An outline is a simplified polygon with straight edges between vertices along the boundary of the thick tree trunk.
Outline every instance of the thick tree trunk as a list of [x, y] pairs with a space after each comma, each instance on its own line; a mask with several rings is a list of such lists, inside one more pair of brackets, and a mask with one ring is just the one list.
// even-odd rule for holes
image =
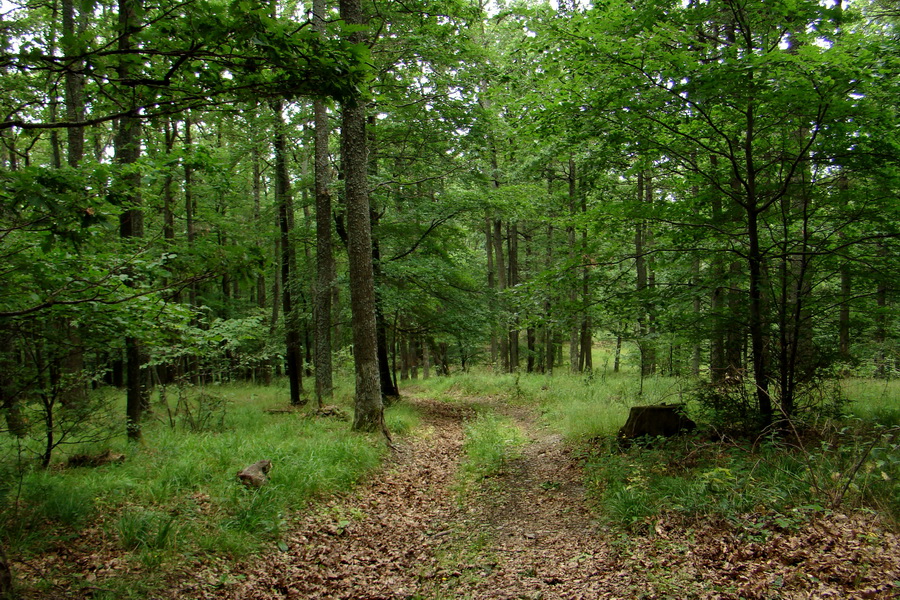
[[[365, 107], [359, 97], [345, 101], [342, 112], [341, 151], [345, 181], [348, 234], [348, 250], [356, 390], [353, 430], [362, 431], [383, 431], [387, 436], [387, 430], [384, 423], [378, 364], [375, 307], [376, 303], [372, 257], [371, 217], [367, 183], [367, 145]], [[340, 16], [348, 25], [361, 25], [365, 23], [360, 0], [340, 0]], [[362, 32], [358, 31], [350, 35], [351, 43], [362, 43]]]
[[295, 273], [296, 269], [296, 252], [291, 239], [291, 233], [293, 229], [293, 202], [288, 175], [286, 140], [282, 103], [278, 100], [272, 106], [275, 117], [275, 130], [273, 139], [275, 182], [275, 201], [278, 208], [278, 218], [280, 231], [282, 294], [282, 306], [284, 317], [286, 351], [285, 355], [286, 371], [289, 381], [291, 405], [298, 406], [305, 403], [302, 393], [302, 350], [298, 315], [294, 307], [296, 291]]

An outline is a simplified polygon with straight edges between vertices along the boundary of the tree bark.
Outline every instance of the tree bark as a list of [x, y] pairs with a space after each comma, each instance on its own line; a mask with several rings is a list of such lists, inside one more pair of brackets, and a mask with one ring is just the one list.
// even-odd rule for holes
[[[123, 203], [127, 208], [120, 216], [120, 237], [124, 239], [143, 237], [144, 229], [140, 187], [141, 179], [139, 172], [133, 169], [139, 158], [141, 147], [141, 124], [137, 110], [132, 110], [120, 118], [114, 139], [115, 161], [125, 172], [121, 179]], [[141, 440], [141, 420], [143, 409], [147, 402], [148, 389], [144, 380], [144, 365], [147, 357], [138, 338], [129, 337], [125, 339], [127, 383], [126, 400], [126, 425], [128, 438], [133, 441]], [[122, 81], [131, 77], [131, 63], [128, 55], [133, 49], [132, 37], [140, 27], [138, 15], [141, 10], [140, 0], [118, 0], [118, 22], [121, 33], [116, 47], [123, 57], [117, 68], [117, 75]]]
[[297, 311], [294, 310], [295, 296], [296, 253], [291, 237], [293, 226], [293, 203], [287, 166], [287, 156], [285, 126], [283, 119], [283, 106], [281, 101], [275, 101], [272, 106], [275, 117], [275, 130], [273, 138], [275, 181], [275, 201], [278, 208], [278, 217], [280, 233], [282, 293], [282, 306], [284, 317], [286, 351], [285, 356], [286, 372], [289, 380], [290, 396], [290, 404], [296, 406], [303, 405], [305, 401], [302, 396], [302, 352]]
[[[516, 222], [510, 222], [508, 225], [508, 253], [509, 275], [508, 281], [510, 287], [516, 286], [519, 282], [518, 247], [518, 227]], [[519, 340], [518, 317], [514, 316], [508, 333], [509, 337], [509, 371], [514, 372], [518, 370], [520, 361], [519, 354]]]
[[[494, 261], [494, 250], [492, 221], [489, 216], [485, 218], [485, 242], [487, 258], [487, 280], [488, 288], [492, 293], [496, 293], [496, 275]], [[490, 338], [490, 349], [491, 365], [496, 365], [498, 358], [498, 342], [496, 328], [492, 327]]]
[[[341, 151], [345, 182], [348, 241], [349, 274], [351, 283], [351, 305], [356, 392], [353, 429], [359, 431], [381, 431], [388, 436], [383, 416], [383, 406], [380, 389], [375, 311], [376, 303], [372, 257], [371, 217], [367, 183], [367, 145], [365, 107], [361, 98], [356, 97], [345, 100], [342, 111]], [[340, 16], [348, 25], [364, 25], [365, 21], [360, 0], [340, 0]], [[362, 31], [355, 31], [348, 39], [352, 43], [364, 42]]]
[[[330, 131], [329, 120], [324, 100], [316, 98], [313, 103], [315, 138], [314, 176], [315, 182], [316, 248], [316, 283], [314, 303], [315, 327], [315, 387], [317, 401], [320, 407], [333, 397], [333, 380], [331, 315], [334, 262], [331, 223], [332, 210], [330, 189], [329, 143]], [[313, 0], [313, 28], [321, 36], [324, 32], [325, 0]]]
[[[507, 287], [507, 272], [506, 263], [503, 250], [503, 228], [501, 219], [495, 219], [493, 222], [493, 234], [494, 256], [497, 278], [497, 290], [501, 295]], [[498, 350], [500, 357], [503, 372], [510, 372], [509, 347], [509, 339], [506, 325], [505, 314], [502, 317], [501, 333], [498, 337], [499, 341], [499, 346]]]
[[[570, 285], [568, 301], [570, 307], [569, 342], [569, 353], [570, 371], [574, 373], [579, 372], [580, 362], [580, 313], [575, 309], [578, 297], [578, 291], [576, 285]], [[566, 228], [570, 267], [574, 270], [577, 258], [576, 236], [574, 222], [576, 215], [576, 177], [574, 160], [571, 156], [568, 161], [568, 197], [570, 222]]]

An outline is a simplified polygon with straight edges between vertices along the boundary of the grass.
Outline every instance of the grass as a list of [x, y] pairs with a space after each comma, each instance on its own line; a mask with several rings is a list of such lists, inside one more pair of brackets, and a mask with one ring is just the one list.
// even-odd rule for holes
[[[243, 385], [209, 386], [202, 391], [218, 407], [225, 407], [219, 418], [205, 420], [208, 426], [198, 428], [183, 422], [157, 403], [143, 428], [144, 440], [137, 446], [118, 439], [59, 450], [53, 467], [47, 471], [9, 461], [3, 464], [3, 533], [9, 553], [25, 559], [76, 537], [87, 527], [101, 532], [102, 539], [116, 547], [132, 565], [145, 568], [145, 576], [153, 578], [152, 572], [181, 561], [183, 555], [240, 557], [277, 544], [292, 514], [325, 495], [347, 491], [368, 476], [380, 463], [386, 447], [379, 437], [352, 433], [348, 422], [331, 418], [314, 418], [306, 412], [267, 414], [264, 409], [285, 407], [284, 390]], [[68, 454], [99, 452], [107, 448], [127, 455], [125, 462], [98, 467], [61, 468]], [[239, 484], [235, 474], [245, 466], [262, 459], [273, 461], [269, 485], [250, 490]], [[410, 431], [418, 419], [412, 406], [401, 403], [386, 412], [386, 420], [395, 435]], [[17, 456], [9, 437], [3, 439], [6, 457]], [[145, 582], [133, 581], [136, 591]], [[132, 593], [120, 590], [122, 598]]]
[[[496, 374], [480, 371], [408, 383], [421, 393], [450, 402], [495, 402], [535, 406], [548, 424], [582, 455], [588, 492], [604, 520], [630, 530], [641, 529], [664, 513], [688, 520], [716, 518], [739, 524], [747, 514], [761, 513], [752, 531], [798, 525], [814, 512], [835, 509], [875, 510], [891, 523], [900, 524], [900, 442], [890, 439], [891, 427], [900, 423], [900, 382], [865, 379], [842, 380], [841, 389], [849, 401], [847, 419], [816, 423], [816, 429], [796, 438], [720, 443], [700, 434], [647, 448], [635, 447], [623, 453], [615, 442], [616, 431], [624, 424], [631, 406], [667, 402], [683, 402], [689, 395], [690, 380], [652, 376], [641, 381], [633, 370], [590, 377], [579, 375]], [[500, 423], [481, 417], [485, 421], [466, 434], [471, 441], [480, 436], [501, 456], [506, 449], [497, 430]], [[491, 453], [479, 450], [486, 458]]]
[[478, 480], [503, 474], [509, 462], [519, 456], [519, 449], [527, 440], [520, 429], [510, 420], [489, 412], [480, 412], [475, 419], [465, 425], [465, 440], [463, 448], [465, 456], [461, 469], [464, 475]]

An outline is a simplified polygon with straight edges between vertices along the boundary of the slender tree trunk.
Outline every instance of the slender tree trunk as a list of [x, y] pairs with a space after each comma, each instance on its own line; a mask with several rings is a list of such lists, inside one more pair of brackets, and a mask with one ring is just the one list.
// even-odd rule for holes
[[[849, 362], [852, 358], [850, 348], [850, 302], [852, 294], [852, 280], [849, 266], [845, 261], [840, 267], [841, 301], [839, 312], [839, 354], [842, 361]], [[849, 194], [849, 179], [843, 174], [838, 181], [838, 185], [842, 207], [846, 207]], [[845, 236], [842, 232], [839, 237], [844, 240]]]
[[[122, 192], [127, 208], [120, 216], [120, 236], [124, 239], [143, 237], [144, 228], [140, 189], [141, 182], [140, 173], [129, 171], [139, 160], [141, 145], [141, 131], [140, 118], [136, 110], [132, 109], [119, 119], [114, 141], [116, 163], [127, 171], [121, 178]], [[148, 392], [144, 376], [144, 365], [147, 357], [138, 338], [130, 337], [125, 339], [127, 383], [126, 404], [126, 423], [128, 438], [134, 442], [141, 439], [141, 419]], [[131, 59], [129, 55], [133, 48], [133, 36], [139, 28], [139, 14], [142, 9], [140, 0], [118, 0], [118, 24], [121, 32], [116, 49], [123, 55], [116, 72], [121, 81], [131, 77]]]
[[[579, 372], [580, 326], [580, 312], [576, 310], [578, 291], [576, 285], [571, 285], [568, 294], [568, 299], [571, 312], [569, 322], [569, 359], [570, 371], [574, 373]], [[576, 234], [574, 224], [576, 213], [576, 177], [574, 159], [570, 157], [568, 161], [568, 198], [570, 223], [566, 226], [567, 242], [570, 264], [573, 269], [577, 259]]]
[[[549, 374], [553, 374], [555, 353], [554, 344], [554, 329], [552, 325], [552, 317], [551, 313], [552, 307], [551, 299], [548, 293], [544, 303], [544, 317], [545, 321], [544, 332], [544, 343], [542, 363], [544, 368], [540, 370]], [[553, 245], [554, 229], [552, 223], [547, 223], [547, 236], [545, 260], [545, 268], [548, 272], [552, 267], [553, 263]], [[548, 181], [548, 188], [552, 187]], [[552, 192], [552, 188], [548, 191]]]
[[280, 235], [281, 257], [282, 301], [284, 318], [286, 351], [285, 355], [286, 371], [289, 381], [291, 405], [298, 406], [305, 403], [302, 393], [302, 350], [298, 314], [294, 307], [297, 283], [295, 279], [296, 265], [296, 251], [291, 238], [293, 227], [293, 202], [288, 173], [285, 125], [283, 119], [283, 106], [280, 100], [272, 105], [275, 116], [275, 130], [273, 139], [275, 182], [275, 201], [279, 211], [278, 216]]
[[[536, 345], [536, 333], [534, 325], [530, 321], [526, 331], [527, 354], [526, 363], [526, 373], [532, 373], [535, 371]], [[532, 235], [530, 231], [523, 234], [525, 238], [525, 244], [526, 268], [533, 269], [533, 264]]]
[[[691, 370], [691, 374], [695, 377], [699, 377], [700, 372], [701, 352], [701, 345], [697, 342], [692, 343]], [[696, 290], [700, 284], [700, 258], [696, 255], [692, 260], [692, 284]], [[695, 292], [693, 300], [693, 306], [694, 318], [698, 324], [701, 319], [701, 298], [699, 292]], [[695, 197], [697, 192], [695, 189]]]
[[[503, 250], [503, 238], [502, 221], [496, 218], [493, 222], [493, 229], [494, 259], [496, 268], [498, 292], [502, 294], [507, 287], [507, 274], [506, 263]], [[506, 324], [505, 314], [499, 337], [499, 351], [503, 372], [510, 372], [509, 347], [509, 339]]]
[[[355, 411], [352, 429], [360, 431], [381, 431], [388, 436], [383, 416], [383, 406], [380, 389], [375, 310], [376, 303], [372, 254], [371, 220], [367, 178], [367, 144], [365, 106], [359, 97], [345, 101], [342, 112], [341, 151], [345, 180], [348, 241], [349, 274], [351, 283], [351, 305], [356, 383]], [[365, 21], [360, 0], [340, 0], [340, 16], [348, 25], [363, 25]], [[350, 43], [364, 42], [361, 30], [350, 34]]]
[[[645, 224], [642, 220], [636, 224], [634, 243], [635, 248], [636, 288], [640, 305], [638, 320], [639, 338], [639, 343], [641, 350], [641, 375], [645, 376], [652, 373], [649, 352], [649, 346], [652, 342], [648, 339], [649, 329], [647, 321], [648, 316], [646, 308], [647, 303], [646, 296], [648, 277], [644, 243], [645, 239]], [[640, 171], [637, 176], [637, 195], [640, 203], [644, 201], [645, 187], [645, 179], [644, 172]]]
[[[316, 245], [316, 281], [314, 305], [315, 323], [315, 358], [316, 396], [320, 407], [333, 397], [332, 328], [331, 312], [334, 263], [331, 219], [332, 215], [331, 196], [329, 188], [330, 181], [329, 150], [330, 127], [326, 106], [322, 99], [316, 98], [313, 103], [315, 139], [314, 177], [315, 181]], [[313, 0], [313, 27], [320, 36], [324, 34], [326, 4], [325, 0]]]
[[[519, 282], [518, 247], [518, 227], [516, 222], [510, 222], [508, 225], [508, 240], [509, 286], [512, 287], [516, 286]], [[514, 316], [509, 333], [509, 371], [512, 372], [518, 371], [520, 362], [519, 353], [519, 340], [518, 317]]]
[[[380, 246], [379, 241], [373, 232], [372, 247], [372, 259], [375, 288], [375, 296], [377, 349], [380, 383], [383, 402], [387, 406], [400, 395], [394, 380], [389, 360], [388, 345], [388, 329], [384, 313], [383, 302], [379, 289], [379, 285], [382, 279]], [[377, 153], [376, 120], [373, 114], [367, 118], [368, 125], [367, 130], [367, 165], [369, 174], [376, 178], [378, 174]], [[380, 215], [376, 207], [372, 206], [370, 200], [370, 209], [371, 231], [377, 232]]]
[[[592, 324], [589, 308], [591, 304], [590, 283], [590, 265], [587, 259], [589, 249], [588, 244], [589, 240], [587, 228], [583, 228], [581, 239], [582, 259], [584, 263], [582, 275], [582, 306], [580, 370], [589, 372], [593, 372], [593, 362], [592, 349], [593, 345]], [[581, 211], [583, 215], [587, 216], [587, 201], [586, 194], [581, 194]]]
[[[488, 288], [492, 293], [496, 293], [496, 274], [494, 262], [493, 226], [490, 217], [485, 217], [485, 242], [487, 257], [487, 278]], [[498, 358], [498, 342], [496, 328], [492, 327], [490, 338], [490, 350], [491, 364], [496, 366]]]

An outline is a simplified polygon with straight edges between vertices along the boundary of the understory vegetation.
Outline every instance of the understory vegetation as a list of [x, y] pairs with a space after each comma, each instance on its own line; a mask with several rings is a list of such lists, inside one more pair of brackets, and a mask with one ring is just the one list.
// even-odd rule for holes
[[[713, 519], [751, 540], [762, 540], [774, 532], [799, 529], [816, 516], [838, 510], [876, 512], [890, 528], [900, 524], [900, 410], [893, 401], [900, 389], [896, 381], [849, 379], [839, 382], [846, 413], [792, 432], [753, 437], [724, 437], [702, 419], [704, 410], [691, 394], [695, 387], [689, 380], [667, 377], [642, 377], [630, 366], [621, 372], [580, 375], [497, 374], [481, 370], [408, 382], [409, 395], [470, 407], [457, 486], [457, 502], [465, 504], [476, 489], [489, 494], [528, 441], [514, 420], [497, 412], [500, 406], [538, 413], [545, 425], [560, 433], [583, 469], [587, 498], [600, 521], [629, 534], [650, 534], [661, 519], [688, 527]], [[317, 499], [346, 492], [371, 476], [386, 450], [378, 438], [351, 433], [342, 417], [352, 404], [349, 382], [342, 381], [336, 394], [337, 404], [322, 418], [312, 408], [286, 409], [286, 389], [278, 386], [220, 385], [168, 394], [166, 406], [156, 396], [142, 445], [127, 444], [122, 438], [61, 448], [49, 469], [39, 468], [34, 448], [29, 458], [23, 441], [5, 440], [3, 539], [23, 565], [43, 570], [48, 593], [60, 564], [46, 557], [89, 556], [97, 548], [113, 548], [122, 559], [107, 568], [122, 571], [99, 597], [139, 597], [181, 568], [287, 548], [281, 540], [296, 515], [314, 508]], [[620, 448], [615, 437], [631, 406], [681, 401], [700, 426], [694, 434]], [[399, 437], [415, 432], [418, 417], [412, 404], [401, 399], [387, 411], [388, 426]], [[238, 470], [263, 458], [273, 462], [268, 486], [244, 488], [235, 477]], [[74, 466], [86, 456], [114, 456], [113, 462], [100, 466]]]
[[[484, 394], [539, 407], [546, 422], [562, 434], [582, 462], [589, 499], [602, 520], [631, 532], [647, 532], [659, 518], [678, 518], [685, 524], [711, 518], [727, 522], [754, 536], [780, 529], [800, 527], [816, 514], [837, 510], [875, 511], [894, 528], [900, 523], [900, 409], [894, 400], [900, 392], [900, 382], [858, 378], [835, 381], [845, 413], [789, 431], [759, 436], [731, 437], [720, 433], [707, 419], [711, 415], [695, 398], [696, 384], [684, 379], [654, 377], [641, 380], [632, 372], [594, 376], [470, 375], [438, 379], [428, 390], [439, 398], [465, 398]], [[620, 448], [615, 433], [626, 421], [630, 406], [655, 404], [683, 402], [700, 426], [694, 434], [668, 439], [650, 440], [627, 449]], [[486, 475], [499, 472], [518, 442], [510, 443], [509, 425], [495, 416], [479, 416], [467, 430], [467, 468]]]
[[[114, 546], [123, 560], [112, 568], [123, 572], [121, 585], [110, 597], [127, 597], [126, 592], [138, 594], [172, 569], [213, 557], [233, 560], [261, 550], [279, 548], [281, 537], [296, 512], [307, 509], [315, 499], [352, 489], [378, 466], [386, 448], [379, 440], [350, 432], [345, 416], [351, 400], [345, 383], [337, 390], [344, 403], [326, 417], [318, 417], [312, 409], [285, 410], [287, 391], [280, 386], [222, 385], [184, 391], [180, 403], [170, 397], [170, 407], [153, 404], [153, 420], [146, 423], [144, 444], [137, 446], [120, 438], [69, 447], [59, 452], [50, 469], [40, 469], [23, 446], [5, 437], [2, 492], [4, 510], [0, 526], [6, 547], [26, 565], [33, 563], [47, 570], [45, 578], [49, 586], [56, 566], [41, 557], [69, 550], [74, 555]], [[269, 484], [258, 488], [242, 486], [235, 474], [245, 466], [264, 459], [272, 461]], [[389, 427], [400, 435], [415, 426], [416, 416], [410, 405], [400, 405], [386, 412]], [[100, 466], [69, 467], [82, 456], [117, 457], [113, 462]], [[142, 574], [136, 579], [126, 574], [136, 569]]]

